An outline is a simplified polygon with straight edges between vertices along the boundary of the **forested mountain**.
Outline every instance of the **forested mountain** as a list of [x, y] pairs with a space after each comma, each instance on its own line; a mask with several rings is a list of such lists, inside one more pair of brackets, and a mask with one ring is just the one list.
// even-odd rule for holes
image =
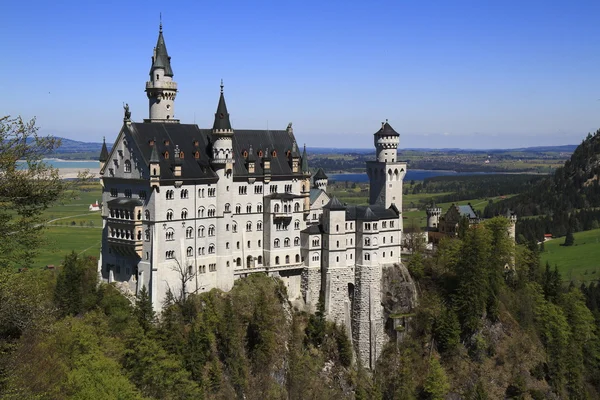
[[[563, 167], [557, 169], [554, 174], [542, 180], [520, 195], [511, 198], [488, 206], [483, 215], [487, 217], [503, 213], [508, 209], [515, 211], [520, 219], [517, 225], [517, 233], [521, 233], [528, 239], [541, 239], [544, 233], [552, 233], [556, 236], [563, 236], [568, 230], [575, 231], [597, 227], [600, 212], [593, 210], [600, 206], [600, 129], [593, 134], [588, 134], [587, 138], [580, 144]], [[542, 218], [522, 220], [529, 216], [542, 216]]]

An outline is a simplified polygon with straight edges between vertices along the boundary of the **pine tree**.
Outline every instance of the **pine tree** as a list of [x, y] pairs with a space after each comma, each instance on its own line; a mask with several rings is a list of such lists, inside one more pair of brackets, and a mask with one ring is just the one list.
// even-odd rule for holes
[[423, 391], [427, 399], [434, 400], [443, 400], [450, 388], [449, 382], [445, 372], [438, 359], [434, 357], [431, 357], [429, 365], [429, 371], [425, 381]]
[[151, 300], [145, 285], [144, 285], [137, 296], [135, 305], [134, 314], [136, 317], [139, 324], [145, 332], [148, 332], [152, 327], [155, 321], [155, 312], [154, 312]]
[[567, 232], [564, 243], [564, 246], [572, 246], [574, 243], [574, 237], [572, 231], [569, 229]]

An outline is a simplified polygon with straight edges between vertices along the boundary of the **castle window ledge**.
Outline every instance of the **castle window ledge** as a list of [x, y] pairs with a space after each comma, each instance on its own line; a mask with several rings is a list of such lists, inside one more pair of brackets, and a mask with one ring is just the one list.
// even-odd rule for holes
[[276, 212], [278, 213], [273, 213], [273, 218], [276, 219], [291, 219], [293, 215], [292, 212]]

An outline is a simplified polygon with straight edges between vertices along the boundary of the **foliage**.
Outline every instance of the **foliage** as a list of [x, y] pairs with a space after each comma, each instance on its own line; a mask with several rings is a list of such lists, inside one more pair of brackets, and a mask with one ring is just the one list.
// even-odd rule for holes
[[449, 382], [445, 372], [438, 359], [432, 356], [429, 363], [429, 370], [423, 389], [425, 398], [432, 400], [440, 400], [444, 399], [450, 388]]
[[92, 308], [97, 303], [97, 275], [94, 258], [79, 258], [75, 252], [65, 257], [62, 268], [58, 276], [54, 296], [55, 302], [59, 310], [62, 315], [76, 315]]
[[59, 146], [60, 142], [52, 137], [40, 137], [34, 119], [25, 122], [21, 117], [0, 116], [0, 263], [0, 268], [13, 267], [27, 267], [31, 265], [37, 250], [43, 240], [42, 212], [68, 193], [69, 184], [60, 179], [57, 170], [43, 162], [44, 155]]
[[564, 246], [571, 246], [573, 245], [575, 240], [571, 229], [569, 229], [565, 237]]

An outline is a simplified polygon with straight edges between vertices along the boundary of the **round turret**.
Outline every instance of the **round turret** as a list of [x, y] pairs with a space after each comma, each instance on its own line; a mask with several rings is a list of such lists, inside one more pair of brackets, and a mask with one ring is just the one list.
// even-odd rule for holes
[[442, 209], [441, 208], [434, 205], [432, 205], [426, 209], [427, 221], [427, 228], [431, 230], [433, 229], [437, 229], [439, 224], [439, 220], [442, 213]]
[[395, 162], [397, 157], [397, 151], [399, 143], [399, 139], [400, 135], [396, 132], [387, 121], [382, 123], [381, 129], [374, 134], [374, 144], [376, 148], [377, 160], [381, 162]]

